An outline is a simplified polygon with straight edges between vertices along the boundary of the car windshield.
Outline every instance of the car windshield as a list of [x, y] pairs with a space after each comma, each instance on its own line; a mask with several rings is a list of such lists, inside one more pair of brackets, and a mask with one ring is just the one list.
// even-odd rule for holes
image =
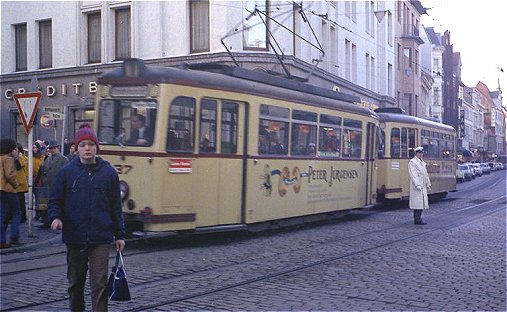
[[113, 100], [109, 99], [107, 100], [102, 100], [99, 105], [98, 116], [98, 137], [101, 144], [109, 145], [132, 146], [150, 146], [153, 144], [155, 123], [157, 110], [157, 100], [135, 99], [115, 99]]

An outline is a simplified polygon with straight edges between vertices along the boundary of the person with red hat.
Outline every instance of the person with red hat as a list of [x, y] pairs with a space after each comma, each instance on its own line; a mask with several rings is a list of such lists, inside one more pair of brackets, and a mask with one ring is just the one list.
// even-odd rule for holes
[[83, 124], [77, 132], [74, 140], [79, 154], [66, 166], [59, 173], [48, 203], [49, 219], [53, 230], [62, 230], [62, 239], [67, 248], [67, 274], [69, 285], [68, 289], [70, 309], [74, 311], [85, 311], [85, 305], [84, 292], [88, 267], [89, 269], [90, 283], [93, 311], [107, 311], [108, 301], [107, 289], [109, 258], [109, 244], [114, 241], [117, 252], [123, 250], [125, 243], [125, 229], [121, 204], [119, 177], [116, 170], [107, 161], [96, 155], [99, 148], [99, 142], [95, 133], [89, 124]]

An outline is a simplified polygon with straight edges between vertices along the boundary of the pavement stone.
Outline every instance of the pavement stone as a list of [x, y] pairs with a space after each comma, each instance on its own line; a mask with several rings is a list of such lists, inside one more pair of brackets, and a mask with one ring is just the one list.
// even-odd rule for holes
[[[36, 249], [37, 247], [49, 244], [61, 242], [61, 231], [54, 231], [49, 228], [38, 228], [38, 226], [43, 224], [37, 221], [33, 221], [32, 226], [32, 235], [29, 235], [29, 228], [28, 223], [20, 224], [20, 237], [21, 245], [13, 245], [9, 248], [4, 249], [0, 249], [0, 254], [15, 252], [23, 252], [29, 249]], [[9, 227], [7, 230], [7, 241], [9, 241]]]

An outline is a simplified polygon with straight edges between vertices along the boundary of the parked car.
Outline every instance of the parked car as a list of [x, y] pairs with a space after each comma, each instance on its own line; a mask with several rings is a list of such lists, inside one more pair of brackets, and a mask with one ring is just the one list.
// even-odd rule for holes
[[489, 162], [488, 164], [490, 168], [490, 171], [494, 171], [498, 170], [498, 165], [497, 167], [496, 163], [492, 162]]
[[464, 164], [458, 164], [457, 167], [456, 174], [456, 178], [458, 182], [470, 181], [473, 177], [472, 170], [468, 165]]
[[464, 165], [468, 166], [470, 170], [472, 175], [472, 179], [475, 179], [476, 175], [477, 177], [476, 169], [473, 165], [472, 163], [465, 163]]
[[482, 168], [480, 164], [481, 163], [472, 163], [472, 165], [475, 169], [476, 176], [482, 176], [483, 173]]
[[491, 170], [491, 169], [488, 163], [482, 163], [480, 164], [483, 174], [490, 174]]

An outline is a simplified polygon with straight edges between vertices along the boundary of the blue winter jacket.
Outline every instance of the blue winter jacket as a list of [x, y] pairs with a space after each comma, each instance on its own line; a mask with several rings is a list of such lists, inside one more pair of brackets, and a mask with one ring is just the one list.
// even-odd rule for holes
[[48, 207], [48, 216], [50, 222], [58, 218], [63, 221], [62, 239], [65, 244], [98, 244], [111, 243], [115, 239], [124, 239], [125, 231], [120, 194], [119, 178], [115, 169], [106, 161], [96, 156], [96, 164], [90, 165], [82, 164], [79, 157], [75, 157], [72, 161], [60, 170], [49, 198]]

